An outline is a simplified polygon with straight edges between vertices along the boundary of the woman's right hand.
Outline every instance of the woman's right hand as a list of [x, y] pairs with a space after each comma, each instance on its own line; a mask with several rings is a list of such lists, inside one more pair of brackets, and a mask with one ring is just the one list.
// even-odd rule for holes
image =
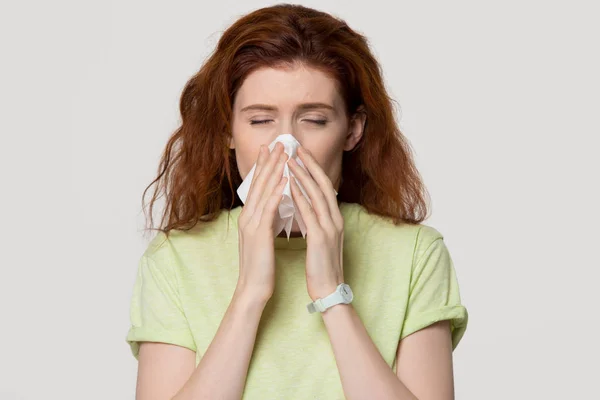
[[261, 146], [255, 170], [246, 201], [238, 218], [239, 258], [239, 275], [236, 291], [255, 300], [266, 303], [273, 294], [275, 285], [275, 265], [273, 224], [287, 179], [283, 175], [284, 166], [288, 158], [281, 143], [277, 143], [271, 153], [266, 145]]

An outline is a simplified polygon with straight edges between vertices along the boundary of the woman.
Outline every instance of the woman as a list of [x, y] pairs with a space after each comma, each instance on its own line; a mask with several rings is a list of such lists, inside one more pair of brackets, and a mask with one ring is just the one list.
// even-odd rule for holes
[[[162, 188], [167, 198], [161, 228], [141, 258], [131, 306], [131, 327], [126, 338], [138, 363], [137, 399], [453, 399], [452, 352], [465, 332], [468, 316], [461, 302], [453, 264], [440, 232], [421, 223], [426, 217], [425, 192], [407, 143], [398, 129], [380, 71], [365, 38], [331, 15], [301, 6], [283, 4], [257, 10], [239, 19], [224, 33], [210, 59], [187, 84], [181, 98], [182, 124], [167, 144], [150, 209]], [[286, 182], [283, 172], [285, 163], [296, 178], [289, 181], [296, 209], [306, 224], [306, 238], [301, 235], [295, 220], [289, 240], [284, 232], [272, 231]], [[266, 148], [276, 137], [289, 132], [301, 145], [297, 152], [304, 169], [277, 144], [271, 152]], [[243, 205], [235, 190], [257, 164], [246, 201]], [[321, 300], [330, 297], [338, 300], [325, 309]], [[299, 191], [298, 182], [306, 189], [307, 198]]]

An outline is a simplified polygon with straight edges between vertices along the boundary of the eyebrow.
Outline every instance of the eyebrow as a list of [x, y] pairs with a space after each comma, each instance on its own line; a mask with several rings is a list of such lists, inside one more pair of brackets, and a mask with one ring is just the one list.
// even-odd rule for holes
[[[298, 108], [301, 110], [320, 109], [326, 109], [330, 110], [335, 111], [334, 107], [325, 103], [315, 102], [313, 103], [306, 103], [300, 104]], [[277, 107], [271, 105], [261, 104], [253, 104], [242, 108], [240, 112], [254, 110], [276, 111]]]

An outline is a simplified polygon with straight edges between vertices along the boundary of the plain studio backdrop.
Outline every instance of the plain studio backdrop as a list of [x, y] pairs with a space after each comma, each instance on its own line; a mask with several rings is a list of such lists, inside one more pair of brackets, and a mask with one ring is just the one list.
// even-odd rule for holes
[[[432, 217], [424, 222], [444, 234], [458, 275], [462, 298], [471, 318], [465, 335], [454, 353], [456, 399], [600, 399], [597, 381], [600, 374], [599, 226], [600, 34], [598, 3], [591, 1], [473, 1], [435, 2], [319, 0], [300, 3], [338, 15], [367, 37], [383, 68], [386, 86], [397, 104], [401, 127], [414, 149], [417, 165], [431, 194]], [[155, 175], [162, 149], [179, 122], [178, 100], [184, 85], [213, 49], [222, 32], [242, 14], [275, 2], [255, 1], [59, 1], [2, 2], [0, 10], [0, 45], [1, 218], [2, 224], [0, 294], [0, 399], [134, 399], [137, 364], [124, 340], [129, 326], [129, 306], [138, 260], [148, 243], [142, 234], [141, 194]]]

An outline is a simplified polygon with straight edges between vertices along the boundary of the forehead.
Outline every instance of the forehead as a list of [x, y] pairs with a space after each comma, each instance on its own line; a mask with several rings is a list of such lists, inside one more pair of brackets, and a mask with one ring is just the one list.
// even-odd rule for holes
[[235, 102], [237, 110], [253, 103], [271, 104], [280, 107], [294, 107], [297, 103], [312, 102], [323, 102], [338, 108], [342, 107], [342, 101], [334, 79], [328, 74], [307, 66], [297, 65], [293, 67], [277, 68], [263, 67], [252, 72], [245, 79], [236, 96]]

